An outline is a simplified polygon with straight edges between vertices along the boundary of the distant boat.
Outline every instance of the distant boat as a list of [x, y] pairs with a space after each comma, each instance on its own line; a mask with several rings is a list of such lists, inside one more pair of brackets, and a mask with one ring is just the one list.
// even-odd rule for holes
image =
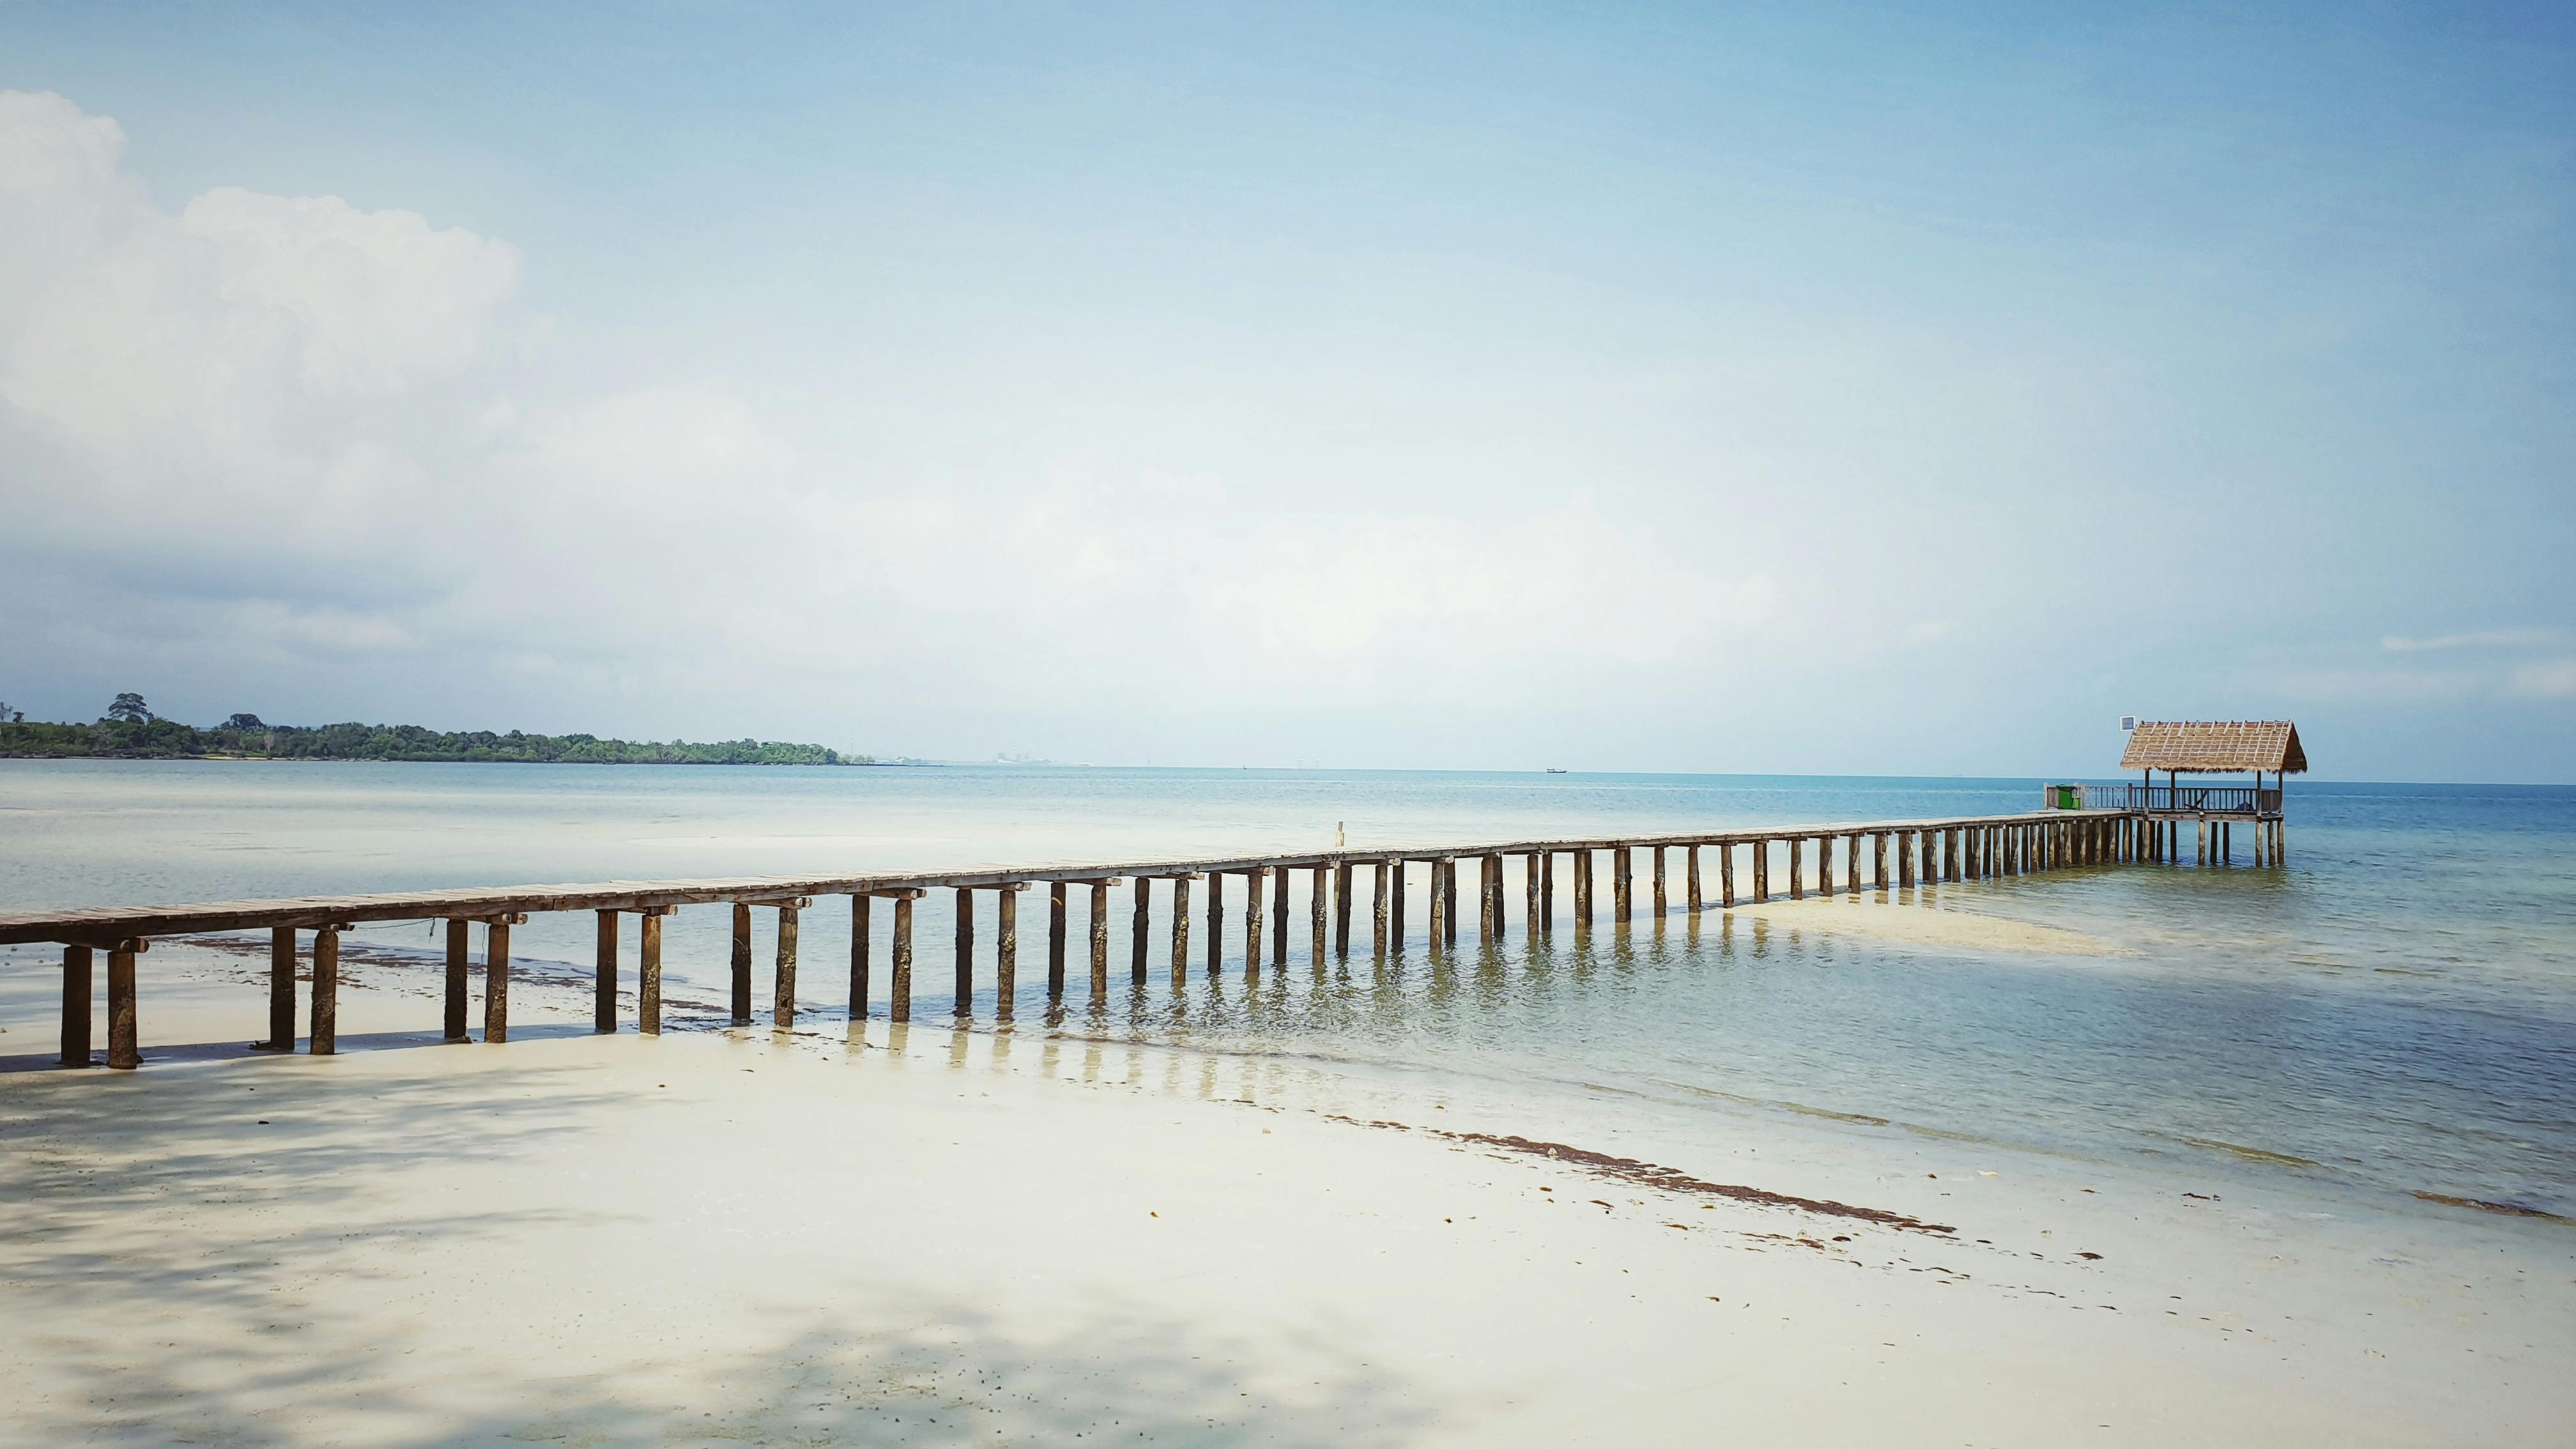
[[1545, 773], [1553, 775], [1560, 775], [1568, 773], [1566, 769], [1550, 767], [1545, 770]]

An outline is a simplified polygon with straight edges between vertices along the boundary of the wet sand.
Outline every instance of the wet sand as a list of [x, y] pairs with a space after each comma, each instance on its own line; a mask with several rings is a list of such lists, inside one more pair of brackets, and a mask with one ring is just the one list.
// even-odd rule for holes
[[2576, 1233], [2555, 1222], [2313, 1214], [2309, 1202], [1993, 1158], [1973, 1143], [1901, 1142], [1725, 1121], [1703, 1139], [1601, 1140], [1579, 1122], [1466, 1120], [1427, 1090], [1408, 1108], [1362, 1115], [1271, 1085], [1255, 1063], [935, 1027], [773, 1038], [768, 1032], [592, 1037], [575, 1005], [532, 987], [518, 1001], [521, 1039], [503, 1047], [432, 1044], [417, 995], [359, 964], [343, 1001], [340, 1057], [251, 1057], [260, 998], [216, 971], [154, 985], [143, 1018], [151, 1063], [139, 1073], [44, 1071], [50, 977], [15, 965], [1, 994], [0, 1434], [12, 1442], [419, 1443], [481, 1440], [1318, 1443], [2550, 1443], [2576, 1418], [2562, 1355], [2576, 1328]]

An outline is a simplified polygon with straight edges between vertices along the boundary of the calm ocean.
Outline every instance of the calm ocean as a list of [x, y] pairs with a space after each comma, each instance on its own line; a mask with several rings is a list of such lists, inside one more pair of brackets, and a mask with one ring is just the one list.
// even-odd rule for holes
[[[1646, 919], [1621, 933], [1603, 925], [1578, 941], [1562, 879], [1556, 937], [1533, 944], [1521, 927], [1516, 877], [1509, 941], [1491, 954], [1476, 948], [1471, 894], [1456, 956], [1428, 954], [1422, 870], [1411, 872], [1413, 940], [1389, 963], [1372, 961], [1363, 899], [1350, 960], [1312, 961], [1300, 891], [1287, 967], [1243, 977], [1240, 882], [1228, 881], [1225, 970], [1208, 977], [1202, 882], [1187, 986], [1169, 985], [1167, 886], [1156, 890], [1152, 986], [1127, 988], [1129, 891], [1112, 892], [1112, 997], [1091, 1001], [1084, 958], [1086, 893], [1074, 893], [1072, 989], [1058, 1014], [1044, 1001], [1044, 892], [1022, 897], [1017, 1038], [1137, 1041], [1419, 1082], [1541, 1111], [1786, 1114], [2139, 1168], [2256, 1174], [2399, 1205], [2420, 1191], [2576, 1213], [2576, 788], [2350, 785], [2291, 781], [2288, 868], [2109, 867], [1808, 905], [1768, 921], [1682, 914]], [[1614, 834], [2017, 811], [2038, 801], [2037, 781], [944, 767], [843, 769], [0, 761], [0, 910], [606, 879], [864, 871], [1323, 847]], [[722, 1000], [727, 912], [711, 906], [677, 916], [665, 950], [673, 995]], [[820, 900], [802, 932], [809, 1024], [839, 1034], [848, 911]], [[943, 892], [921, 905], [915, 1022], [946, 1022], [951, 909]], [[522, 927], [514, 955], [587, 966], [590, 919], [564, 915]], [[397, 923], [356, 933], [371, 949], [431, 954], [432, 927]], [[991, 895], [981, 900], [978, 1028], [992, 1029]], [[45, 947], [0, 955], [13, 976], [46, 971]], [[767, 921], [756, 980], [767, 1001]]]

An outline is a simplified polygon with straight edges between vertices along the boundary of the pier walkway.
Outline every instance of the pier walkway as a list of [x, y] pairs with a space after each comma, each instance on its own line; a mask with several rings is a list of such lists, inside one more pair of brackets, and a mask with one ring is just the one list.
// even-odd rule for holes
[[509, 930], [536, 912], [596, 913], [596, 1029], [618, 1031], [618, 941], [624, 917], [638, 917], [637, 1022], [645, 1034], [660, 1031], [663, 920], [683, 906], [724, 905], [732, 909], [731, 1014], [736, 1025], [752, 1022], [752, 912], [776, 911], [773, 1024], [786, 1030], [798, 1012], [798, 918], [818, 897], [848, 896], [853, 917], [847, 997], [854, 1021], [869, 1012], [876, 903], [890, 905], [890, 1018], [911, 1019], [914, 903], [934, 889], [956, 892], [955, 1011], [967, 1014], [974, 997], [976, 892], [994, 895], [999, 1013], [1009, 1015], [1016, 990], [1018, 895], [1032, 885], [1048, 886], [1047, 991], [1065, 991], [1070, 891], [1086, 889], [1090, 990], [1109, 991], [1110, 888], [1132, 887], [1131, 981], [1146, 983], [1155, 882], [1166, 882], [1170, 972], [1183, 980], [1191, 960], [1192, 883], [1204, 881], [1208, 969], [1222, 960], [1228, 877], [1240, 877], [1246, 969], [1259, 970], [1266, 931], [1273, 964], [1289, 959], [1293, 877], [1309, 875], [1308, 924], [1314, 957], [1350, 953], [1357, 876], [1367, 874], [1369, 948], [1380, 956], [1403, 949], [1409, 866], [1427, 868], [1432, 950], [1456, 947], [1460, 932], [1460, 861], [1478, 866], [1473, 908], [1481, 941], [1499, 943], [1511, 929], [1506, 861], [1521, 864], [1521, 929], [1543, 936], [1555, 929], [1557, 860], [1568, 862], [1574, 929], [1588, 931], [1595, 914], [1595, 860], [1608, 857], [1611, 922], [1624, 927], [1636, 914], [1635, 855], [1647, 852], [1653, 916], [1673, 908], [1668, 857], [1682, 855], [1681, 905], [1690, 912], [1773, 900], [1772, 859], [1785, 847], [1784, 896], [1885, 888], [2179, 857], [2180, 827], [2136, 809], [2091, 809], [1911, 821], [1826, 824], [1702, 833], [1333, 850], [1314, 853], [1041, 865], [906, 874], [764, 877], [461, 889], [187, 905], [0, 914], [0, 944], [63, 944], [62, 1063], [91, 1065], [93, 952], [107, 954], [107, 1066], [139, 1066], [137, 964], [152, 938], [260, 930], [271, 932], [269, 1037], [254, 1049], [293, 1050], [300, 933], [310, 934], [310, 1052], [335, 1052], [339, 934], [362, 922], [446, 921], [445, 1036], [468, 1038], [470, 928], [485, 929], [484, 1040], [508, 1040]]

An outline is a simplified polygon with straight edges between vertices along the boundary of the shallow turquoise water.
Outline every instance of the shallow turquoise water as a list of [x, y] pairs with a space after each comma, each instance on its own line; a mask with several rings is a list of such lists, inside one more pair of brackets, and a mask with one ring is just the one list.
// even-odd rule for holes
[[[1405, 949], [1372, 961], [1363, 902], [1351, 959], [1312, 960], [1300, 890], [1286, 968], [1243, 973], [1239, 882], [1229, 882], [1225, 969], [1208, 977], [1201, 893], [1189, 984], [1168, 980], [1168, 897], [1157, 892], [1150, 988], [1127, 988], [1129, 892], [1112, 893], [1112, 995], [1092, 1002], [1083, 961], [1085, 895], [1075, 893], [1073, 990], [1053, 1013], [1044, 995], [1044, 893], [1023, 896], [1017, 1033], [1151, 1041], [1420, 1074], [1508, 1099], [1626, 1101], [1639, 1113], [1788, 1110], [1840, 1114], [2088, 1160], [2293, 1175], [2317, 1188], [2399, 1200], [2416, 1190], [2576, 1210], [2576, 789], [2341, 785], [2292, 782], [2287, 869], [2123, 866], [1896, 893], [1773, 921], [1679, 914], [1619, 931], [1603, 926], [1578, 939], [1561, 879], [1558, 933], [1534, 946], [1517, 915], [1501, 949], [1429, 953], [1418, 867]], [[0, 909], [575, 880], [876, 870], [1331, 846], [1657, 831], [2018, 811], [2037, 799], [2036, 781], [981, 768], [842, 770], [0, 761]], [[674, 995], [721, 1000], [727, 913], [707, 907], [677, 917], [666, 947]], [[848, 912], [825, 901], [804, 918], [805, 992], [817, 1023], [834, 1022]], [[952, 955], [945, 893], [921, 909], [915, 1019], [945, 1020]], [[541, 918], [519, 932], [516, 955], [587, 963], [588, 917]], [[1992, 919], [2056, 926], [2084, 937], [2079, 949], [2005, 949], [1977, 933]], [[1971, 932], [1915, 941], [1854, 913], [1935, 911]], [[991, 1021], [991, 896], [985, 896], [976, 1014]], [[434, 949], [424, 923], [362, 932], [383, 948]], [[21, 947], [7, 970], [44, 970], [44, 952]]]

